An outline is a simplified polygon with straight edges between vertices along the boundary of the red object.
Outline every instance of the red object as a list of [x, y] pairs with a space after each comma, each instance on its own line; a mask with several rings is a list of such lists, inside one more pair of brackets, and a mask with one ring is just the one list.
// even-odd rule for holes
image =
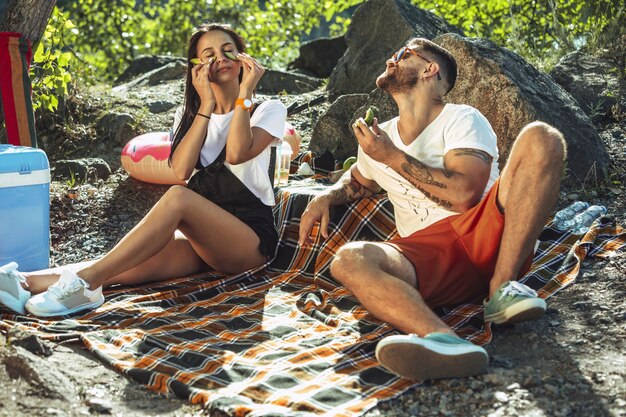
[[[399, 250], [413, 263], [417, 275], [418, 291], [428, 305], [432, 308], [443, 305], [452, 305], [469, 301], [477, 297], [488, 295], [490, 281], [494, 272], [504, 226], [504, 216], [497, 206], [498, 180], [479, 204], [463, 214], [452, 216], [441, 220], [404, 238], [399, 238], [386, 242]], [[530, 269], [533, 254], [529, 254], [520, 272], [520, 278]]]
[[170, 132], [154, 132], [138, 136], [130, 140], [125, 146], [121, 154], [121, 160], [123, 168], [133, 177], [141, 181], [158, 184], [185, 184], [185, 182], [178, 179], [175, 175], [173, 169], [169, 166], [168, 161], [171, 150]]
[[34, 116], [31, 94], [31, 82], [28, 74], [32, 56], [32, 52], [29, 41], [19, 33], [13, 32], [0, 32], [0, 90], [9, 145], [37, 147]]

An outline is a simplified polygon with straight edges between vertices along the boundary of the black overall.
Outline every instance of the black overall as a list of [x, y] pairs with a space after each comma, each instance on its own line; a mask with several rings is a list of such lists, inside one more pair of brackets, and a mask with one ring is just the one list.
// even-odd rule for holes
[[267, 258], [273, 257], [278, 241], [278, 235], [274, 223], [272, 208], [266, 205], [257, 197], [224, 165], [226, 148], [224, 148], [215, 161], [198, 171], [189, 179], [187, 187], [211, 201], [236, 217], [252, 229], [260, 240], [259, 251]]

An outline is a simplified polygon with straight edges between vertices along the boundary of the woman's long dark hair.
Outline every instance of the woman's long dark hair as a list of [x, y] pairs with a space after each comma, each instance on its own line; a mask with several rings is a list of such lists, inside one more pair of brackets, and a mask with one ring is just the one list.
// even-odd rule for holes
[[[175, 132], [168, 163], [171, 166], [172, 157], [177, 147], [190, 128], [200, 106], [200, 98], [192, 83], [192, 69], [194, 65], [191, 63], [191, 59], [196, 58], [199, 39], [206, 33], [217, 30], [227, 33], [233, 40], [238, 52], [244, 52], [246, 49], [245, 40], [233, 30], [228, 24], [218, 23], [205, 23], [196, 28], [194, 32], [191, 36], [188, 43], [187, 64], [187, 69], [183, 109], [183, 114], [180, 123]], [[241, 83], [243, 72], [243, 67], [239, 76], [239, 82]]]

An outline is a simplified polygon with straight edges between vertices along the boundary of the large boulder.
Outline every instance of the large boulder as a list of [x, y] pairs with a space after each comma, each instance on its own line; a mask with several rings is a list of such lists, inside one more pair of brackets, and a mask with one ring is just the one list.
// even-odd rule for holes
[[328, 78], [331, 74], [337, 63], [347, 49], [347, 45], [344, 36], [332, 38], [321, 38], [306, 42], [300, 46], [298, 58], [288, 65], [288, 69], [292, 70], [296, 70], [315, 77], [324, 78]]
[[349, 122], [356, 110], [364, 105], [368, 98], [368, 94], [351, 94], [344, 95], [335, 100], [324, 114], [320, 117], [313, 130], [309, 145], [309, 149], [320, 155], [327, 150], [331, 152], [335, 159], [342, 160], [350, 156], [356, 156], [358, 144], [351, 129]]
[[500, 169], [504, 165], [516, 136], [525, 125], [535, 120], [541, 120], [559, 129], [564, 135], [568, 144], [568, 173], [568, 184], [579, 184], [587, 178], [604, 178], [609, 162], [607, 152], [591, 121], [580, 108], [574, 99], [548, 75], [540, 72], [518, 55], [485, 39], [464, 38], [454, 34], [447, 34], [436, 38], [434, 42], [449, 50], [457, 60], [458, 68], [458, 78], [455, 86], [445, 97], [447, 102], [472, 105], [477, 108], [489, 120], [497, 135], [500, 154]]
[[170, 81], [177, 81], [186, 79], [187, 66], [185, 63], [176, 61], [150, 71], [124, 84], [115, 86], [112, 90], [115, 92], [122, 92], [127, 91], [135, 87], [152, 86], [164, 83]]
[[[367, 110], [370, 106], [374, 106], [379, 110], [378, 117], [379, 124], [380, 123], [387, 121], [397, 116], [399, 111], [396, 103], [388, 93], [376, 87], [369, 95], [364, 105], [356, 110], [350, 121], [351, 126], [359, 117], [364, 117]], [[349, 131], [353, 134], [352, 130]]]
[[257, 86], [258, 92], [264, 94], [279, 94], [284, 92], [289, 94], [310, 92], [315, 90], [321, 86], [322, 80], [317, 78], [311, 77], [305, 75], [288, 72], [269, 69], [266, 69], [264, 74]]
[[182, 57], [176, 57], [164, 55], [142, 55], [135, 58], [121, 75], [114, 81], [114, 85], [119, 85], [127, 82], [140, 75], [174, 62], [185, 64], [186, 60]]
[[606, 60], [588, 55], [580, 51], [576, 51], [564, 56], [553, 69], [550, 73], [553, 79], [574, 97], [583, 111], [594, 121], [600, 121], [606, 118], [610, 113], [612, 106], [618, 104], [618, 99], [623, 96], [620, 92], [626, 90], [626, 83], [619, 76], [619, 69]]
[[450, 32], [461, 33], [459, 29], [449, 24], [441, 18], [427, 11], [412, 6], [409, 2], [402, 0], [369, 0], [356, 10], [346, 34], [347, 50], [331, 74], [328, 86], [329, 93], [335, 97], [343, 94], [356, 93], [369, 93], [375, 86], [375, 79], [385, 70], [385, 61], [411, 38], [416, 37], [422, 37], [432, 39], [439, 35]]

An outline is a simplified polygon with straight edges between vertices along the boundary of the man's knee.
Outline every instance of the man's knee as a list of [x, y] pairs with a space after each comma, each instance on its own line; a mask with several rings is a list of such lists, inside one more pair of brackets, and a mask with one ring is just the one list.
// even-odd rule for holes
[[358, 269], [363, 266], [365, 258], [364, 253], [364, 242], [351, 242], [342, 246], [335, 255], [330, 267], [331, 274], [338, 280], [345, 285], [347, 285], [349, 280]]
[[567, 147], [563, 134], [559, 130], [544, 122], [536, 121], [525, 126], [520, 133], [517, 140], [525, 148], [523, 155], [532, 155], [537, 154], [541, 156], [541, 159], [545, 161], [560, 162], [564, 161], [566, 157]]

